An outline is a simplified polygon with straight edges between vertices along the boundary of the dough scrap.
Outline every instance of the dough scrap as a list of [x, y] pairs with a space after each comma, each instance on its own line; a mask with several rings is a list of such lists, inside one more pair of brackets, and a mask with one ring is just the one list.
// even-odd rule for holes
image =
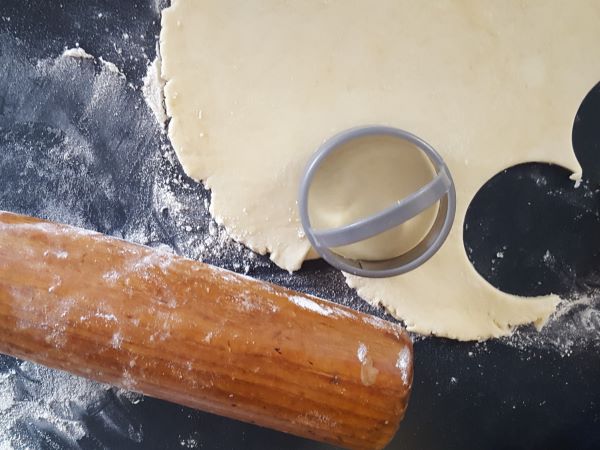
[[542, 326], [560, 302], [556, 296], [524, 299], [497, 291], [477, 274], [467, 258], [461, 237], [466, 209], [478, 189], [497, 172], [526, 160], [556, 163], [581, 173], [571, 147], [572, 124], [581, 100], [600, 78], [600, 59], [595, 57], [600, 35], [600, 4], [596, 1], [447, 0], [438, 2], [333, 0], [282, 1], [176, 0], [163, 12], [161, 42], [167, 113], [171, 118], [168, 134], [186, 172], [212, 190], [211, 214], [237, 239], [259, 253], [269, 252], [274, 263], [291, 271], [298, 269], [311, 250], [297, 216], [296, 197], [300, 176], [310, 155], [325, 139], [344, 129], [365, 124], [385, 124], [409, 130], [434, 146], [444, 157], [455, 179], [458, 199], [457, 217], [448, 241], [432, 259], [414, 272], [390, 279], [367, 279], [346, 275], [347, 282], [368, 302], [383, 304], [412, 331], [465, 340], [509, 335], [515, 325], [531, 323]]

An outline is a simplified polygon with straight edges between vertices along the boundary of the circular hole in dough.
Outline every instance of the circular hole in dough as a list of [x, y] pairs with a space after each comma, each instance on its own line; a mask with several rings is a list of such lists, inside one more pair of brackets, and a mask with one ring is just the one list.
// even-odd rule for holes
[[596, 182], [600, 182], [600, 82], [586, 95], [576, 115], [573, 127], [572, 141], [574, 150], [577, 158], [582, 167], [584, 179]]
[[570, 171], [560, 166], [546, 163], [525, 163], [510, 168], [496, 175], [482, 186], [471, 202], [467, 210], [463, 232], [464, 245], [469, 259], [479, 274], [496, 287], [507, 293], [529, 297], [552, 294], [567, 298], [591, 292], [600, 282], [600, 218], [598, 214], [598, 194], [585, 183], [576, 188], [573, 181], [569, 179]]
[[[312, 225], [317, 230], [335, 228], [350, 224], [364, 218], [383, 211], [427, 184], [435, 175], [435, 170], [428, 157], [415, 145], [397, 137], [389, 136], [366, 136], [346, 143], [335, 150], [325, 159], [315, 175], [308, 197], [309, 213]], [[341, 255], [349, 258], [374, 261], [392, 258], [407, 252], [416, 246], [426, 235], [432, 226], [438, 211], [438, 202], [425, 211], [406, 222], [385, 232], [360, 242], [332, 249]]]

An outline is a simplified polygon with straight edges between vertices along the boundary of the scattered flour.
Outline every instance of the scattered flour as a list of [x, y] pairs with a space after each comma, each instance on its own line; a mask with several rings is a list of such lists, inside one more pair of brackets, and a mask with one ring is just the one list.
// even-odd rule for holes
[[[62, 55], [63, 57], [67, 57], [94, 60], [94, 56], [90, 54], [80, 47], [76, 47], [72, 48], [69, 48], [64, 51]], [[106, 68], [112, 72], [117, 74], [122, 77], [124, 77], [124, 75], [113, 62], [106, 60], [100, 56], [98, 59]]]
[[142, 400], [142, 396], [74, 376], [64, 372], [47, 368], [28, 362], [20, 362], [10, 357], [2, 357], [0, 363], [0, 449], [43, 449], [38, 430], [53, 436], [58, 448], [78, 448], [77, 441], [87, 435], [87, 426], [84, 419], [89, 415], [93, 415], [110, 424], [119, 424], [132, 439], [132, 443], [141, 441], [143, 431], [138, 423], [122, 420], [114, 421], [107, 406], [111, 403], [120, 402], [134, 404]]
[[114, 63], [110, 61], [106, 60], [100, 56], [98, 60], [107, 67], [107, 69], [116, 74], [117, 74], [122, 77], [126, 77], [124, 75]]
[[70, 48], [65, 50], [62, 55], [64, 57], [80, 58], [87, 59], [93, 59], [93, 56], [88, 53], [83, 49], [79, 47], [74, 47], [76, 48]]
[[149, 64], [146, 75], [143, 79], [142, 91], [145, 99], [148, 105], [155, 117], [162, 130], [164, 130], [166, 125], [167, 117], [164, 104], [164, 94], [163, 89], [165, 82], [161, 75], [161, 58], [157, 50], [157, 55], [153, 62]]
[[365, 344], [359, 341], [359, 345], [357, 351], [357, 357], [360, 362], [363, 363], [366, 361], [368, 350]]
[[288, 299], [288, 300], [301, 308], [311, 311], [324, 316], [341, 317], [345, 317], [354, 319], [357, 317], [350, 312], [346, 311], [342, 309], [335, 309], [326, 305], [322, 305], [317, 302], [306, 297], [295, 295], [285, 297]]
[[194, 437], [189, 437], [185, 438], [180, 438], [180, 446], [183, 448], [189, 449], [193, 449], [198, 448], [200, 444], [198, 439]]
[[330, 316], [334, 311], [330, 308], [326, 306], [323, 306], [314, 301], [304, 297], [300, 296], [289, 296], [289, 301], [302, 308], [316, 313], [325, 316]]
[[219, 265], [238, 272], [247, 273], [254, 269], [261, 269], [271, 267], [267, 258], [256, 255], [241, 244], [232, 240], [222, 226], [218, 225], [210, 216], [208, 194], [200, 185], [186, 177], [181, 171], [174, 150], [165, 142], [162, 147], [162, 168], [155, 176], [152, 186], [152, 209], [160, 219], [164, 220], [171, 233], [168, 239], [161, 238], [163, 242], [155, 242], [156, 237], [145, 234], [143, 229], [140, 234], [123, 236], [127, 239], [143, 244], [167, 246], [174, 252], [186, 257]]
[[501, 339], [509, 345], [524, 350], [539, 349], [551, 349], [563, 356], [569, 356], [577, 350], [588, 351], [592, 349], [600, 352], [600, 295], [592, 295], [573, 300], [562, 301], [557, 310], [543, 329], [539, 332], [528, 327], [519, 329], [511, 336]]
[[396, 363], [396, 367], [400, 370], [402, 379], [405, 385], [409, 385], [409, 376], [408, 369], [410, 362], [410, 355], [408, 350], [405, 346], [399, 353]]

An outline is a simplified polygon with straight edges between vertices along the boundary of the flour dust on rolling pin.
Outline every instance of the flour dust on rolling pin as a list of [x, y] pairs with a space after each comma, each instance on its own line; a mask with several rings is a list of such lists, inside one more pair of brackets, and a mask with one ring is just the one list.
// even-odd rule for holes
[[14, 214], [0, 212], [0, 351], [141, 393], [270, 428], [350, 448], [381, 448], [392, 438], [406, 409], [412, 381], [412, 343], [402, 327], [336, 304], [195, 261], [95, 233]]

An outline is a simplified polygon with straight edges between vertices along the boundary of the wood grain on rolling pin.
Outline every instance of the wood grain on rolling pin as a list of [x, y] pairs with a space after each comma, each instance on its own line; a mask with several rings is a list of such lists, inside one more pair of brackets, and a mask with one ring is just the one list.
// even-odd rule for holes
[[255, 280], [205, 264], [88, 231], [0, 211], [0, 351], [170, 401], [317, 440], [351, 448], [382, 448], [392, 437], [406, 409], [412, 381], [412, 344], [399, 326], [320, 299]]

